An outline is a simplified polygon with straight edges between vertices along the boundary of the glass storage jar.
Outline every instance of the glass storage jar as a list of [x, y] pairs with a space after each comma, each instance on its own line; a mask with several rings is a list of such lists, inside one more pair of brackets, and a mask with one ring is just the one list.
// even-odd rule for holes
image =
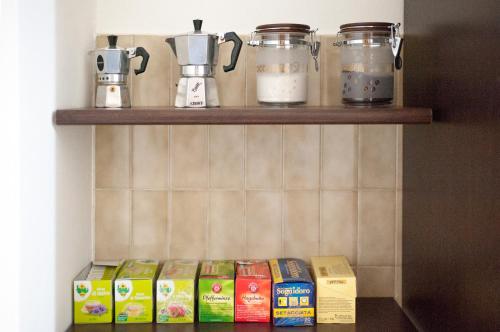
[[343, 103], [352, 104], [362, 104], [391, 103], [394, 95], [394, 67], [399, 70], [402, 64], [400, 54], [402, 43], [399, 33], [399, 24], [380, 22], [362, 22], [341, 25], [335, 45], [341, 47], [341, 90]]
[[315, 30], [311, 30], [309, 25], [284, 23], [286, 24], [269, 24], [257, 26], [248, 45], [258, 47], [256, 57], [256, 71], [257, 99], [259, 103], [270, 104], [298, 104], [307, 102], [308, 86], [308, 71], [309, 55], [311, 54], [315, 62], [315, 69], [318, 70], [317, 60], [319, 53], [320, 43], [316, 39]]

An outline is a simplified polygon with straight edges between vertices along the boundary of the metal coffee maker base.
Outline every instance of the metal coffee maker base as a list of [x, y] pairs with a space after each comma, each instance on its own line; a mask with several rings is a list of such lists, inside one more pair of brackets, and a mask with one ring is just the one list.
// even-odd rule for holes
[[96, 91], [96, 100], [95, 108], [123, 108], [131, 106], [129, 92], [127, 85], [98, 85]]
[[215, 78], [211, 77], [181, 77], [178, 83], [177, 92], [175, 102], [175, 106], [180, 108], [189, 107], [194, 108], [201, 107], [218, 107], [220, 106]]

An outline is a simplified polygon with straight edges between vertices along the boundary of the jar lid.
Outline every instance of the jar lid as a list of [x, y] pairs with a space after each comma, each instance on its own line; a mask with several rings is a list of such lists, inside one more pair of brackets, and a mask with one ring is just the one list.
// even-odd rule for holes
[[352, 23], [344, 24], [340, 26], [340, 33], [353, 32], [373, 31], [390, 32], [391, 28], [394, 24], [393, 23], [385, 22], [359, 22], [355, 23]]
[[259, 33], [273, 33], [271, 32], [284, 33], [294, 32], [297, 33], [306, 33], [306, 34], [310, 33], [310, 27], [309, 25], [290, 23], [276, 23], [274, 24], [268, 24], [260, 25], [256, 27], [256, 32]]

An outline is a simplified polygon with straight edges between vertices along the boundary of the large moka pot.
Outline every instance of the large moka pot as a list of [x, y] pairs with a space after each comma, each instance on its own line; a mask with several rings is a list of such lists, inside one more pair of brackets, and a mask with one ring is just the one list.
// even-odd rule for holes
[[231, 61], [229, 65], [222, 66], [225, 73], [234, 70], [237, 62], [242, 45], [241, 39], [233, 32], [228, 32], [221, 34], [213, 34], [201, 32], [202, 20], [194, 20], [194, 31], [169, 38], [165, 40], [171, 47], [181, 68], [181, 77], [179, 81], [175, 104], [176, 107], [215, 107], [219, 106], [218, 94], [214, 76], [215, 74], [215, 67], [218, 62], [219, 44], [230, 41], [234, 43], [231, 55]]

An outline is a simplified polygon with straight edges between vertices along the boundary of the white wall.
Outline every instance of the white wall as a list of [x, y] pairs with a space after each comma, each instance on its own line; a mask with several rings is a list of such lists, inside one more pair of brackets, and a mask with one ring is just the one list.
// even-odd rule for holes
[[2, 320], [2, 331], [63, 331], [71, 322], [71, 280], [91, 258], [91, 167], [91, 128], [55, 128], [51, 118], [56, 107], [81, 106], [90, 104], [91, 89], [87, 51], [94, 44], [96, 7], [95, 1], [59, 0], [0, 0], [0, 56], [3, 64], [0, 87], [3, 125], [0, 134], [0, 147], [4, 157], [0, 165], [0, 197], [2, 213], [0, 239], [0, 257], [3, 266], [9, 267], [0, 274], [0, 282], [3, 286], [0, 312], [4, 313]]
[[[56, 211], [55, 240], [55, 294], [56, 331], [64, 331], [72, 323], [72, 294], [71, 281], [75, 276], [92, 258], [91, 218], [92, 204], [92, 126], [60, 126], [55, 128], [56, 168], [56, 196], [55, 207]], [[88, 51], [94, 48], [95, 40], [96, 8], [96, 0], [56, 0], [56, 63], [55, 67], [56, 83], [56, 108], [64, 108], [90, 106], [92, 95], [92, 67]]]
[[11, 309], [19, 308], [20, 246], [20, 194], [19, 190], [20, 174], [19, 146], [20, 142], [19, 94], [18, 79], [19, 70], [18, 51], [18, 8], [16, 0], [0, 0], [0, 51], [0, 63], [4, 64], [0, 78], [0, 98], [2, 105], [0, 109], [2, 116], [3, 125], [0, 131], [0, 148], [3, 157], [0, 163], [0, 207], [2, 215], [0, 219], [0, 258], [3, 266], [8, 266], [8, 273], [0, 273], [0, 285], [8, 285], [8, 287], [2, 287], [2, 296], [4, 300], [0, 301], [0, 312], [10, 314], [2, 316], [2, 330], [9, 331], [17, 331], [19, 327], [19, 311]]
[[191, 21], [195, 18], [200, 18], [204, 20], [203, 30], [214, 32], [234, 31], [248, 34], [259, 24], [282, 22], [292, 22], [303, 23], [319, 28], [319, 32], [323, 34], [335, 34], [340, 24], [359, 21], [380, 21], [403, 22], [403, 0], [352, 0], [348, 1], [320, 0], [251, 0], [247, 1], [237, 0], [201, 0], [179, 1], [157, 0], [97, 0], [97, 33], [144, 34], [163, 34], [182, 33], [193, 29]]
[[[53, 314], [49, 310], [54, 308], [55, 278], [55, 215], [54, 211], [55, 197], [55, 137], [51, 119], [55, 104], [55, 11], [54, 0], [19, 0], [18, 22], [19, 26], [19, 83], [20, 149], [20, 165], [21, 233], [20, 237], [21, 253], [20, 301], [24, 312], [29, 312], [29, 318], [22, 314], [20, 321], [21, 331], [34, 331], [38, 330], [51, 331], [55, 329]], [[33, 281], [33, 275], [36, 275], [36, 287]]]

